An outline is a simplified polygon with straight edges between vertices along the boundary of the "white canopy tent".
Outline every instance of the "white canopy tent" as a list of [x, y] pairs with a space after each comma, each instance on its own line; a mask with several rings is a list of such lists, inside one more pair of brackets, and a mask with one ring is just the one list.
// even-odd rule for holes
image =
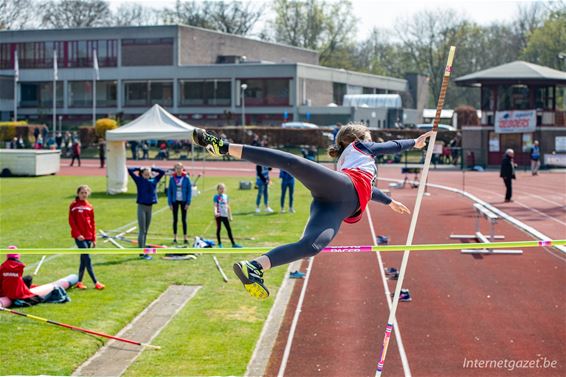
[[193, 131], [195, 127], [188, 124], [175, 117], [156, 104], [142, 115], [131, 122], [123, 126], [111, 131], [107, 131], [106, 135], [107, 145], [107, 192], [110, 194], [116, 194], [126, 192], [127, 188], [128, 177], [126, 165], [126, 155], [125, 142], [130, 141], [153, 140], [191, 140]]

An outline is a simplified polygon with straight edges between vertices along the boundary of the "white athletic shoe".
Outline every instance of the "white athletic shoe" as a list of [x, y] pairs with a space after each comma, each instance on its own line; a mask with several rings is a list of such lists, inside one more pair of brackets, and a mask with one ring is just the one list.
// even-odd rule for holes
[[290, 213], [295, 213], [296, 212], [295, 209], [291, 207], [289, 210]]
[[286, 211], [283, 207], [280, 212], [281, 213], [286, 213]]
[[256, 213], [260, 213], [260, 211], [261, 211], [259, 207], [257, 207], [255, 211]]
[[265, 212], [272, 213], [274, 212], [273, 209], [269, 208], [271, 207], [266, 207]]

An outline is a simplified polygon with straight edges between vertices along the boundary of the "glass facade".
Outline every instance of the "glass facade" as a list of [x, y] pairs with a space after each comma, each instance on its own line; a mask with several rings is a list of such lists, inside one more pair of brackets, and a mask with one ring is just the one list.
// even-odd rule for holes
[[[92, 107], [92, 89], [93, 81], [70, 81], [68, 84], [68, 107]], [[96, 87], [97, 107], [115, 107], [117, 104], [117, 90], [116, 92], [117, 84], [115, 81], [96, 81]]]
[[173, 65], [174, 47], [174, 38], [141, 38], [139, 39], [123, 39], [121, 43], [122, 55], [122, 66], [150, 66]]
[[[22, 82], [20, 85], [20, 106], [24, 107], [51, 108], [53, 105], [52, 101], [53, 97], [53, 84], [50, 80], [49, 82]], [[63, 82], [57, 82], [56, 91], [56, 95], [57, 99], [56, 104], [57, 107], [63, 107]]]
[[20, 68], [26, 69], [41, 68], [53, 68], [53, 51], [57, 49], [57, 62], [59, 68], [92, 67], [94, 50], [97, 51], [98, 62], [100, 67], [117, 67], [117, 40], [90, 40], [88, 41], [63, 41], [12, 43], [0, 43], [0, 69], [14, 69], [15, 59], [15, 51], [18, 50], [18, 59]]
[[173, 82], [169, 81], [146, 81], [142, 82], [127, 82], [124, 84], [125, 100], [125, 106], [137, 107], [138, 106], [146, 106], [156, 104], [164, 106], [172, 106], [173, 102]]
[[231, 106], [231, 81], [220, 80], [190, 81], [180, 81], [180, 106]]
[[278, 79], [245, 79], [241, 80], [241, 84], [247, 84], [247, 88], [245, 91], [245, 106], [289, 106], [290, 102], [289, 89], [290, 79]]

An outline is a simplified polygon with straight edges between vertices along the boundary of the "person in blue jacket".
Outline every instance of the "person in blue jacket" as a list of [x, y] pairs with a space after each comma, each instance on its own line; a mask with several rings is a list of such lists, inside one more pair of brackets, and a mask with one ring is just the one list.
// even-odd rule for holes
[[256, 213], [259, 213], [261, 211], [260, 207], [262, 196], [265, 207], [265, 211], [271, 213], [273, 212], [269, 205], [268, 190], [270, 182], [269, 171], [272, 169], [268, 166], [256, 165], [256, 184], [258, 188], [258, 191], [256, 199]]
[[294, 213], [295, 211], [293, 206], [294, 200], [294, 192], [295, 178], [290, 174], [284, 170], [280, 170], [279, 178], [281, 179], [281, 198], [280, 202], [281, 206], [281, 213], [285, 213], [285, 200], [287, 189], [289, 192], [289, 212]]
[[168, 204], [173, 214], [173, 230], [174, 236], [173, 243], [177, 244], [178, 213], [180, 207], [181, 210], [181, 216], [184, 240], [184, 244], [188, 244], [187, 233], [187, 212], [191, 203], [192, 193], [192, 185], [189, 176], [185, 171], [182, 163], [177, 163], [174, 167], [174, 171], [170, 178], [169, 185], [167, 191]]
[[[136, 184], [137, 190], [137, 200], [138, 208], [137, 212], [138, 218], [138, 247], [145, 248], [146, 244], [147, 235], [151, 221], [152, 211], [152, 206], [157, 203], [157, 185], [166, 172], [158, 168], [136, 167], [134, 168], [128, 168], [128, 172]], [[149, 260], [153, 258], [150, 255], [146, 254], [140, 254], [140, 257]], [[152, 172], [156, 172], [156, 176], [152, 176]]]

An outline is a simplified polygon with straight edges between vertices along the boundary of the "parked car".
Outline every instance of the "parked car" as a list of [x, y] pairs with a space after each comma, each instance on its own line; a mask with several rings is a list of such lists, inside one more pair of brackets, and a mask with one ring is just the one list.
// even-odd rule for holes
[[307, 129], [313, 129], [320, 128], [316, 125], [311, 123], [305, 122], [285, 122], [287, 123], [282, 123], [282, 128], [288, 128]]
[[[449, 125], [442, 124], [438, 124], [438, 131], [456, 131], [458, 130], [454, 127]], [[424, 124], [417, 124], [416, 127], [419, 130], [424, 131], [428, 131], [432, 130], [432, 123], [428, 123]]]

